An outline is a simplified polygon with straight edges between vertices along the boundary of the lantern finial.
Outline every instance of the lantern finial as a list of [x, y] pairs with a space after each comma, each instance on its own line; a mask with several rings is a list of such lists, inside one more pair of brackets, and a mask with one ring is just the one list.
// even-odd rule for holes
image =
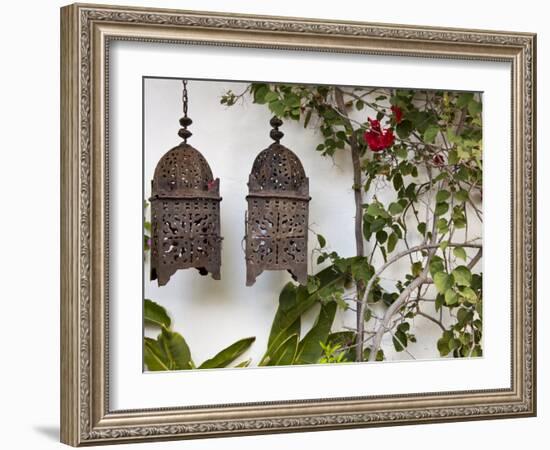
[[279, 128], [282, 124], [283, 123], [281, 119], [276, 116], [275, 116], [270, 119], [270, 124], [273, 128], [270, 132], [270, 136], [276, 143], [280, 143], [281, 138], [285, 135], [283, 132], [279, 130]]
[[187, 84], [187, 80], [182, 80], [183, 86], [182, 100], [183, 106], [183, 110], [184, 116], [178, 120], [182, 128], [178, 131], [178, 135], [183, 139], [184, 143], [187, 143], [187, 139], [192, 136], [192, 132], [187, 129], [188, 126], [192, 124], [192, 120], [187, 116], [188, 108], [188, 99]]

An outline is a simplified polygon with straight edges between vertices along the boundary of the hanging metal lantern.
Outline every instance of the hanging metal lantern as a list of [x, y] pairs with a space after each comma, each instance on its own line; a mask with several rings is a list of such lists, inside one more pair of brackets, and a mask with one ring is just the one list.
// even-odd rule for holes
[[307, 284], [307, 246], [308, 226], [309, 182], [299, 158], [290, 150], [279, 143], [284, 134], [279, 129], [283, 122], [274, 116], [270, 122], [272, 129], [269, 135], [275, 142], [260, 153], [254, 161], [248, 184], [250, 193], [247, 197], [248, 207], [246, 222], [246, 246], [247, 286], [254, 285], [257, 276], [265, 270], [288, 270], [294, 279], [303, 284]]
[[151, 254], [151, 280], [157, 279], [159, 286], [165, 285], [178, 269], [196, 268], [201, 275], [211, 274], [213, 279], [220, 280], [221, 252], [219, 179], [214, 179], [208, 162], [198, 150], [186, 143], [192, 133], [186, 128], [193, 122], [187, 115], [188, 102], [186, 81], [183, 81], [183, 107], [184, 115], [180, 120], [181, 129], [177, 133], [184, 141], [163, 155], [156, 166], [152, 183], [151, 212], [152, 235]]

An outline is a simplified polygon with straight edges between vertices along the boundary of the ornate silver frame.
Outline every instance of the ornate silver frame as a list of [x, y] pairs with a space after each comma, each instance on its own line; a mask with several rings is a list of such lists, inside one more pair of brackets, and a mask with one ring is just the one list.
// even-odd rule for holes
[[[535, 135], [536, 38], [535, 34], [457, 29], [450, 29], [335, 21], [75, 4], [61, 9], [61, 206], [61, 312], [61, 441], [74, 446], [152, 440], [207, 437], [480, 419], [531, 416], [536, 415], [536, 338], [535, 309], [536, 287]], [[191, 43], [232, 46], [442, 58], [508, 61], [512, 66], [512, 261], [512, 383], [509, 389], [312, 400], [155, 410], [110, 411], [108, 394], [108, 341], [107, 256], [108, 196], [107, 153], [108, 113], [106, 107], [109, 43], [115, 39], [145, 41]]]

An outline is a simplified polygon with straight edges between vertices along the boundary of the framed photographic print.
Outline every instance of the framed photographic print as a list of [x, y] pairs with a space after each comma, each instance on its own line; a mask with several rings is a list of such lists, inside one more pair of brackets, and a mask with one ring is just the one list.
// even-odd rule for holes
[[62, 333], [62, 441], [73, 446], [99, 444], [527, 416], [536, 414], [535, 283], [535, 74], [536, 42], [533, 34], [165, 10], [77, 4], [61, 8], [62, 104]]

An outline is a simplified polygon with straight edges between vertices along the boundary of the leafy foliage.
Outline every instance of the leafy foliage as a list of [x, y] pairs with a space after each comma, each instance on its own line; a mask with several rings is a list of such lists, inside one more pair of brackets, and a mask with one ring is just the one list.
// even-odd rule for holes
[[144, 299], [144, 322], [148, 324], [166, 328], [169, 329], [171, 324], [171, 320], [166, 311], [163, 307], [153, 301], [149, 299]]
[[[267, 349], [259, 364], [265, 365], [311, 364], [319, 362], [323, 351], [321, 344], [328, 339], [336, 312], [337, 306], [333, 296], [344, 288], [345, 274], [338, 270], [333, 265], [319, 272], [315, 277], [316, 281], [314, 290], [289, 282], [283, 289], [279, 298], [279, 306], [273, 321]], [[301, 316], [307, 312], [316, 304], [322, 304], [315, 324], [300, 341], [300, 332]]]
[[[249, 349], [255, 340], [255, 337], [244, 338], [232, 344], [204, 362], [198, 367], [194, 364], [189, 346], [183, 336], [170, 328], [171, 320], [165, 308], [151, 300], [147, 299], [144, 302], [144, 323], [160, 328], [160, 333], [156, 339], [144, 337], [143, 354], [145, 366], [151, 371], [202, 369], [221, 368], [226, 367]], [[250, 364], [250, 360], [239, 363], [234, 367], [246, 367]]]
[[[334, 302], [344, 310], [360, 302], [364, 308], [357, 308], [357, 313], [375, 328], [380, 324], [380, 318], [373, 319], [373, 310], [369, 305], [383, 305], [386, 309], [398, 301], [400, 306], [394, 313], [399, 320], [391, 320], [391, 333], [395, 351], [402, 352], [417, 339], [410, 329], [425, 302], [424, 294], [431, 292], [435, 295], [435, 310], [441, 317], [429, 317], [436, 324], [440, 324], [443, 311], [450, 317], [451, 327], [447, 327], [436, 344], [442, 356], [476, 356], [481, 354], [482, 319], [481, 314], [481, 274], [473, 271], [481, 255], [481, 246], [469, 237], [469, 224], [474, 216], [478, 223], [482, 222], [482, 211], [478, 206], [482, 196], [482, 107], [480, 94], [442, 91], [418, 91], [406, 89], [352, 88], [321, 86], [252, 83], [239, 95], [229, 92], [221, 98], [221, 103], [231, 106], [248, 94], [256, 104], [264, 105], [271, 113], [284, 119], [296, 121], [320, 131], [321, 141], [314, 149], [322, 155], [332, 157], [338, 152], [349, 151], [359, 155], [360, 185], [354, 178], [353, 191], [361, 193], [361, 229], [364, 240], [370, 244], [370, 254], [344, 257], [329, 249], [325, 236], [317, 234], [316, 264], [330, 263], [328, 271], [309, 278], [307, 288], [287, 284], [281, 294], [279, 308], [273, 326], [266, 357], [293, 336], [300, 336], [300, 316], [318, 302]], [[380, 267], [379, 257], [384, 265], [390, 265], [403, 258], [410, 258], [411, 271], [396, 281], [394, 289], [383, 289], [376, 274]], [[352, 361], [353, 343], [332, 342], [329, 334], [325, 341], [319, 340], [322, 362]], [[326, 285], [321, 277], [329, 273], [340, 282]], [[356, 345], [364, 346], [362, 334], [344, 335], [355, 340]], [[421, 280], [419, 291], [410, 292], [406, 289], [415, 280]], [[367, 346], [358, 354], [368, 359], [372, 350]], [[406, 252], [414, 242], [421, 242], [419, 251]], [[384, 358], [377, 347], [375, 359]], [[361, 295], [368, 284], [369, 288], [364, 300]], [[377, 195], [383, 189], [385, 196]]]

